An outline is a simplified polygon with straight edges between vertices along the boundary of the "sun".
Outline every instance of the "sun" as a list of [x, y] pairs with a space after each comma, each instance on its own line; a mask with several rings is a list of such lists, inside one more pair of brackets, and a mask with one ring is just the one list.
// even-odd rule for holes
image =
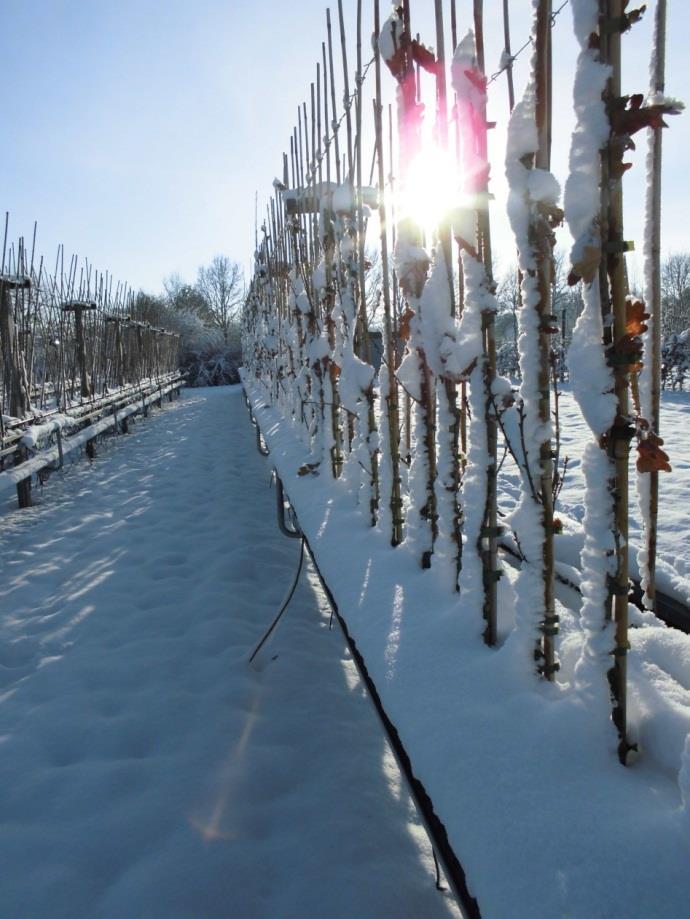
[[459, 194], [459, 181], [457, 167], [450, 155], [436, 146], [428, 144], [424, 147], [411, 162], [406, 178], [398, 196], [398, 209], [401, 218], [410, 217], [425, 231], [427, 238], [431, 238], [435, 230], [443, 220], [457, 205]]

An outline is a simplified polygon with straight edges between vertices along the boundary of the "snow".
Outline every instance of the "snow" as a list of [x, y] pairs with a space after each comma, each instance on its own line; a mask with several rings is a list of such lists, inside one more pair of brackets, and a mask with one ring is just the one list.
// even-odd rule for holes
[[[454, 594], [434, 569], [422, 570], [415, 550], [405, 543], [392, 550], [384, 532], [367, 526], [367, 517], [343, 482], [295, 475], [303, 456], [291, 428], [247, 381], [255, 412], [303, 528], [382, 699], [447, 831], [484, 917], [566, 915], [570, 917], [684, 915], [690, 890], [686, 856], [690, 845], [689, 639], [640, 614], [637, 626], [631, 630], [630, 675], [630, 723], [642, 755], [637, 763], [626, 770], [617, 762], [616, 733], [607, 716], [606, 682], [591, 685], [578, 662], [591, 645], [575, 592], [559, 585], [557, 610], [562, 622], [559, 652], [563, 666], [554, 685], [536, 678], [515, 629], [515, 573], [507, 569], [499, 585], [499, 647], [489, 650], [481, 640], [482, 621], [472, 597]], [[581, 422], [580, 443], [592, 439]], [[471, 389], [481, 395], [480, 382]]]
[[610, 467], [608, 458], [595, 442], [589, 441], [584, 448], [582, 466], [585, 482], [583, 530], [584, 542], [581, 557], [583, 572], [580, 584], [583, 600], [580, 613], [585, 633], [585, 638], [578, 666], [577, 677], [588, 689], [598, 693], [601, 702], [605, 705], [608, 700], [608, 688], [600, 678], [602, 670], [606, 670], [610, 664], [610, 652], [614, 644], [612, 623], [603, 621], [602, 613], [608, 598], [608, 577], [615, 575], [615, 544], [613, 532], [613, 509], [609, 495], [609, 481]]
[[416, 403], [422, 399], [421, 385], [421, 381], [419, 373], [419, 357], [416, 352], [407, 350], [400, 365], [396, 371], [396, 377], [404, 389]]
[[573, 91], [576, 126], [573, 134], [569, 163], [569, 173], [564, 192], [564, 202], [566, 219], [575, 242], [571, 256], [573, 264], [577, 263], [584, 257], [586, 246], [600, 247], [600, 240], [592, 233], [593, 221], [600, 207], [599, 188], [600, 163], [599, 151], [609, 137], [609, 124], [601, 97], [611, 70], [596, 59], [597, 52], [589, 47], [589, 35], [597, 23], [598, 6], [590, 0], [572, 0], [571, 5], [576, 31], [581, 48], [578, 58]]
[[[122, 420], [138, 413], [159, 400], [168, 393], [179, 388], [178, 384], [173, 384], [117, 410], [117, 412], [102, 418], [75, 434], [62, 440], [62, 456], [67, 456], [82, 447], [89, 441], [117, 426]], [[60, 447], [54, 446], [40, 452], [20, 465], [0, 472], [0, 494], [11, 489], [19, 482], [60, 461]], [[26, 436], [29, 442], [35, 442], [37, 437], [43, 438], [49, 433], [65, 429], [74, 424], [74, 419], [60, 414], [55, 422], [28, 428]]]
[[[404, 317], [406, 352], [397, 377], [414, 401], [411, 445], [404, 463], [405, 539], [393, 550], [388, 541], [389, 513], [377, 523], [361, 493], [369, 455], [362, 438], [366, 426], [360, 368], [348, 355], [351, 345], [355, 233], [348, 230], [347, 209], [353, 201], [344, 191], [336, 222], [338, 242], [334, 355], [343, 408], [350, 410], [343, 435], [344, 473], [337, 479], [302, 474], [310, 453], [293, 399], [300, 382], [287, 379], [287, 398], [248, 348], [245, 354], [259, 383], [247, 376], [246, 390], [300, 521], [392, 719], [447, 831], [484, 916], [640, 916], [681, 913], [690, 890], [686, 856], [690, 845], [690, 686], [688, 638], [631, 608], [631, 634], [613, 638], [607, 618], [612, 562], [621, 549], [613, 519], [616, 497], [615, 474], [604, 437], [618, 411], [601, 331], [611, 319], [599, 291], [601, 150], [611, 134], [602, 91], [611, 71], [598, 60], [599, 4], [594, 0], [571, 0], [579, 52], [574, 94], [575, 117], [564, 209], [573, 238], [571, 282], [581, 282], [585, 308], [574, 331], [569, 365], [579, 422], [577, 444], [578, 495], [563, 490], [565, 533], [556, 522], [546, 534], [535, 479], [558, 431], [552, 426], [548, 394], [534, 369], [545, 364], [549, 311], [540, 310], [537, 270], [551, 228], [560, 222], [558, 182], [526, 158], [537, 152], [535, 85], [531, 83], [511, 119], [506, 167], [510, 188], [509, 212], [518, 245], [523, 282], [520, 325], [522, 482], [515, 488], [510, 461], [502, 474], [501, 506], [524, 559], [519, 570], [483, 571], [481, 554], [486, 545], [485, 513], [492, 458], [488, 453], [487, 414], [494, 391], [501, 397], [513, 432], [518, 409], [510, 411], [506, 382], [489, 380], [481, 324], [497, 306], [488, 272], [477, 257], [476, 228], [488, 203], [486, 77], [479, 71], [474, 36], [468, 31], [451, 63], [466, 208], [453, 224], [460, 237], [464, 304], [460, 322], [449, 316], [448, 270], [439, 249], [428, 254], [418, 228], [402, 207], [394, 258], [402, 299], [412, 308]], [[469, 447], [461, 494], [464, 546], [458, 593], [450, 572], [450, 518], [458, 492], [449, 478], [449, 414], [444, 384], [469, 381]], [[413, 74], [395, 55], [398, 14], [394, 11], [377, 40], [398, 84], [399, 189], [409, 182], [410, 157], [417, 150], [422, 112]], [[608, 676], [615, 652], [617, 664], [629, 659], [630, 737], [640, 758], [626, 770], [619, 766]], [[537, 679], [533, 628], [559, 620], [563, 624], [557, 643], [560, 668], [553, 682]], [[485, 587], [495, 574], [499, 580], [498, 641], [491, 650], [483, 644]], [[559, 567], [581, 591], [559, 584], [555, 611], [542, 569], [553, 539]], [[299, 316], [282, 337], [282, 347], [294, 345]], [[626, 583], [617, 585], [617, 613], [625, 602]], [[577, 516], [567, 513], [572, 497], [580, 504]]]
[[[383, 24], [377, 40], [380, 54], [384, 61], [393, 61], [398, 50], [404, 30], [404, 26], [401, 18], [394, 7], [392, 11]], [[376, 41], [376, 36], [373, 36], [373, 40]]]
[[411, 219], [403, 219], [398, 225], [397, 237], [394, 254], [394, 266], [397, 273], [401, 288], [411, 296], [418, 297], [423, 289], [426, 280], [430, 259], [428, 253], [421, 243], [421, 231], [417, 224]]
[[583, 285], [584, 309], [578, 318], [567, 355], [568, 366], [574, 394], [592, 433], [600, 438], [610, 427], [615, 417], [616, 405], [612, 369], [607, 365], [603, 347], [592, 347], [602, 341], [603, 331], [599, 290], [597, 284]]
[[463, 105], [476, 111], [481, 110], [486, 98], [485, 88], [481, 85], [481, 76], [478, 70], [474, 32], [469, 29], [458, 45], [454, 53], [452, 64], [452, 81], [453, 87]]
[[31, 425], [26, 428], [21, 438], [22, 445], [32, 449], [36, 448], [45, 440], [55, 433], [69, 427], [75, 423], [74, 419], [67, 415], [59, 413], [52, 417], [49, 421], [39, 424]]
[[[672, 472], [659, 474], [660, 502], [657, 577], [660, 589], [686, 603], [690, 600], [690, 521], [686, 511], [690, 482], [690, 393], [663, 392], [661, 403], [662, 428], [665, 434], [665, 447], [671, 456]], [[555, 514], [566, 524], [567, 532], [555, 538], [558, 559], [566, 565], [577, 566], [583, 540], [580, 528], [586, 513], [585, 499], [584, 456], [589, 438], [589, 428], [578, 407], [569, 384], [559, 384], [560, 391], [559, 410], [561, 426], [561, 458], [568, 456], [567, 471]], [[508, 458], [502, 467], [500, 489], [501, 510], [511, 513], [518, 500], [519, 483], [514, 465]], [[631, 542], [638, 547], [642, 541], [642, 533], [636, 497], [632, 488], [629, 509]], [[631, 574], [636, 575], [633, 558]], [[631, 453], [631, 469], [636, 455]], [[577, 573], [576, 584], [581, 579]]]
[[269, 481], [270, 460], [259, 457], [238, 386], [191, 390], [124, 436], [105, 441], [93, 464], [80, 463], [53, 477], [34, 509], [5, 513], [0, 541], [2, 560], [0, 639], [0, 911], [4, 916], [97, 917], [176, 917], [458, 916], [449, 894], [435, 891], [430, 849], [339, 631], [328, 629], [329, 610], [311, 575], [305, 577], [273, 638], [250, 668], [247, 657], [272, 619], [295, 570], [298, 546], [278, 533]]

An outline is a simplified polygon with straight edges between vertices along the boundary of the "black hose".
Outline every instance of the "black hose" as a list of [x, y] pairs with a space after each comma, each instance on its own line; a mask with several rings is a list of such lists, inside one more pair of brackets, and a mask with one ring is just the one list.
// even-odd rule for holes
[[287, 595], [281, 606], [280, 610], [267, 630], [253, 651], [248, 662], [251, 664], [278, 624], [293, 597], [297, 587], [302, 569], [304, 556], [304, 540], [302, 537], [300, 544], [299, 560], [297, 570], [293, 582]]
[[427, 831], [434, 853], [440, 858], [445, 874], [462, 909], [466, 919], [482, 919], [478, 903], [469, 890], [464, 870], [452, 848], [444, 825], [434, 810], [433, 803], [421, 781], [414, 774], [411, 761], [395, 726], [386, 713], [376, 687], [367, 669], [364, 659], [348, 629], [347, 625], [339, 610], [335, 599], [323, 577], [308, 540], [303, 536], [302, 541], [309, 554], [313, 567], [342, 631], [360, 676], [370, 695], [401, 772], [406, 778], [410, 792]]

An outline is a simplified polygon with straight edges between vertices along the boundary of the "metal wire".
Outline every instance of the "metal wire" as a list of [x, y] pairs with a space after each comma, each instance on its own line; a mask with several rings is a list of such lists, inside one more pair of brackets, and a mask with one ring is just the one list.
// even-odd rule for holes
[[[487, 86], [494, 82], [498, 77], [512, 66], [515, 60], [517, 60], [525, 50], [533, 44], [533, 38], [531, 34], [521, 47], [513, 54], [507, 60], [502, 67], [501, 67], [488, 78], [487, 82]], [[564, 0], [561, 4], [551, 15], [551, 27], [553, 28], [558, 17], [563, 10], [568, 4], [570, 0]]]

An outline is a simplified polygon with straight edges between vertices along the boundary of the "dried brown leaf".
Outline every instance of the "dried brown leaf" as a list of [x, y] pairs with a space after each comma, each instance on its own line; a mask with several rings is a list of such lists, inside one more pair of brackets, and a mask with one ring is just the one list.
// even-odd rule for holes
[[575, 285], [578, 281], [582, 280], [586, 283], [592, 283], [597, 273], [599, 267], [601, 256], [601, 249], [599, 245], [588, 244], [584, 246], [582, 256], [572, 267], [567, 279], [569, 286]]
[[647, 331], [647, 326], [645, 321], [650, 318], [650, 314], [646, 312], [645, 305], [643, 301], [634, 297], [628, 297], [626, 301], [626, 331], [628, 335], [637, 336]]
[[643, 473], [657, 471], [655, 472], [663, 471], [670, 472], [672, 471], [669, 461], [669, 456], [665, 451], [661, 449], [662, 439], [650, 432], [646, 439], [639, 441], [637, 448], [638, 456], [636, 466], [638, 472]]
[[408, 306], [402, 316], [400, 321], [399, 332], [399, 338], [403, 341], [408, 341], [410, 337], [410, 323], [415, 314], [413, 310]]

